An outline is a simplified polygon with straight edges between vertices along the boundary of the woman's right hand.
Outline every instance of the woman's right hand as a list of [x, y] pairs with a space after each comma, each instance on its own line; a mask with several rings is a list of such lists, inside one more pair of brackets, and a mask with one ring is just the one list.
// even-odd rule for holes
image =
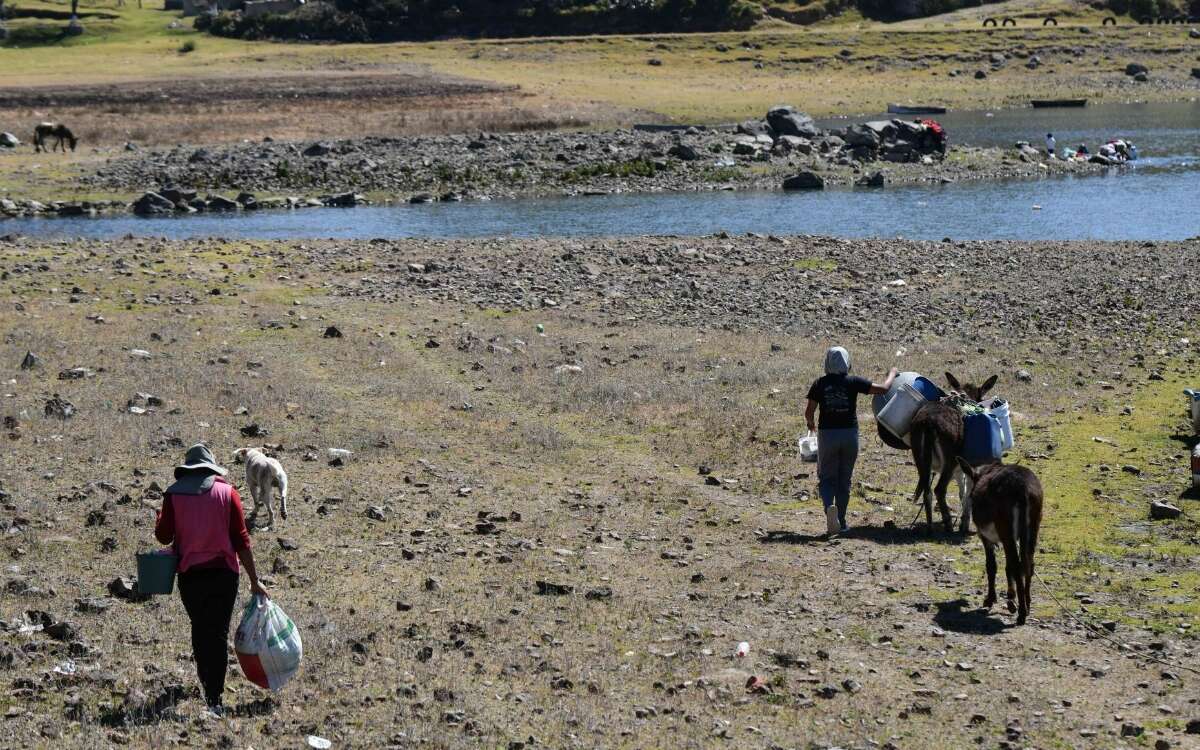
[[251, 581], [251, 585], [250, 587], [252, 595], [262, 596], [266, 600], [271, 598], [266, 589], [262, 586], [261, 582], [256, 579]]

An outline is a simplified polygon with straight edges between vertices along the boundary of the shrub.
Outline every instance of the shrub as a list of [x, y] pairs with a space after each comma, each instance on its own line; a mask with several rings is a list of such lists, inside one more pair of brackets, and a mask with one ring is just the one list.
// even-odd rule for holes
[[705, 31], [749, 28], [760, 18], [761, 8], [747, 0], [460, 0], [451, 4], [441, 0], [315, 0], [288, 14], [270, 14], [247, 20], [236, 14], [224, 14], [213, 21], [210, 31], [215, 34], [247, 38], [288, 38], [353, 42], [435, 38], [444, 36], [497, 37], [634, 32]]
[[196, 50], [197, 46], [196, 41], [189, 39], [184, 42], [178, 49], [179, 54], [187, 54]]

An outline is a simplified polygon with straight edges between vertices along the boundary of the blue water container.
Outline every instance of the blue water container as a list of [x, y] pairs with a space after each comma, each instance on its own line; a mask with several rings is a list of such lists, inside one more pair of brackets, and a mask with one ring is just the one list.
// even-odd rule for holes
[[969, 463], [977, 465], [999, 460], [1003, 454], [1003, 433], [1000, 421], [993, 415], [985, 413], [964, 415], [964, 441], [963, 456]]
[[946, 395], [936, 384], [923, 376], [917, 376], [913, 382], [913, 387], [920, 392], [926, 401], [931, 401], [936, 402]]

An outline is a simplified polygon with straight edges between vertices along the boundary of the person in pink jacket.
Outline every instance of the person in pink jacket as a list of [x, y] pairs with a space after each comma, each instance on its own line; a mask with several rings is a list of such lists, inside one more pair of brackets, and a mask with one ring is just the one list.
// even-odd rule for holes
[[225, 478], [226, 470], [215, 463], [212, 453], [205, 445], [199, 444], [188, 449], [183, 463], [174, 470], [175, 481], [164, 493], [162, 509], [157, 514], [155, 536], [161, 544], [171, 544], [178, 558], [178, 586], [181, 599], [190, 620], [194, 659], [208, 709], [218, 715], [223, 713], [222, 697], [228, 664], [228, 635], [239, 586], [239, 561], [246, 569], [252, 593], [267, 596], [258, 578], [240, 496]]

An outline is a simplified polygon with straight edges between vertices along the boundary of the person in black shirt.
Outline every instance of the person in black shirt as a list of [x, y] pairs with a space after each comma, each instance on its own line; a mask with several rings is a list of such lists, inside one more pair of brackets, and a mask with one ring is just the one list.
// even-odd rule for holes
[[828, 534], [833, 535], [847, 530], [846, 515], [850, 495], [852, 475], [859, 448], [857, 409], [857, 394], [884, 394], [889, 391], [898, 372], [897, 368], [892, 368], [883, 384], [876, 384], [864, 378], [850, 375], [850, 359], [848, 351], [841, 347], [832, 347], [825, 354], [825, 375], [817, 379], [810, 388], [805, 416], [809, 431], [817, 430], [818, 442], [818, 472], [819, 490], [825, 509]]

